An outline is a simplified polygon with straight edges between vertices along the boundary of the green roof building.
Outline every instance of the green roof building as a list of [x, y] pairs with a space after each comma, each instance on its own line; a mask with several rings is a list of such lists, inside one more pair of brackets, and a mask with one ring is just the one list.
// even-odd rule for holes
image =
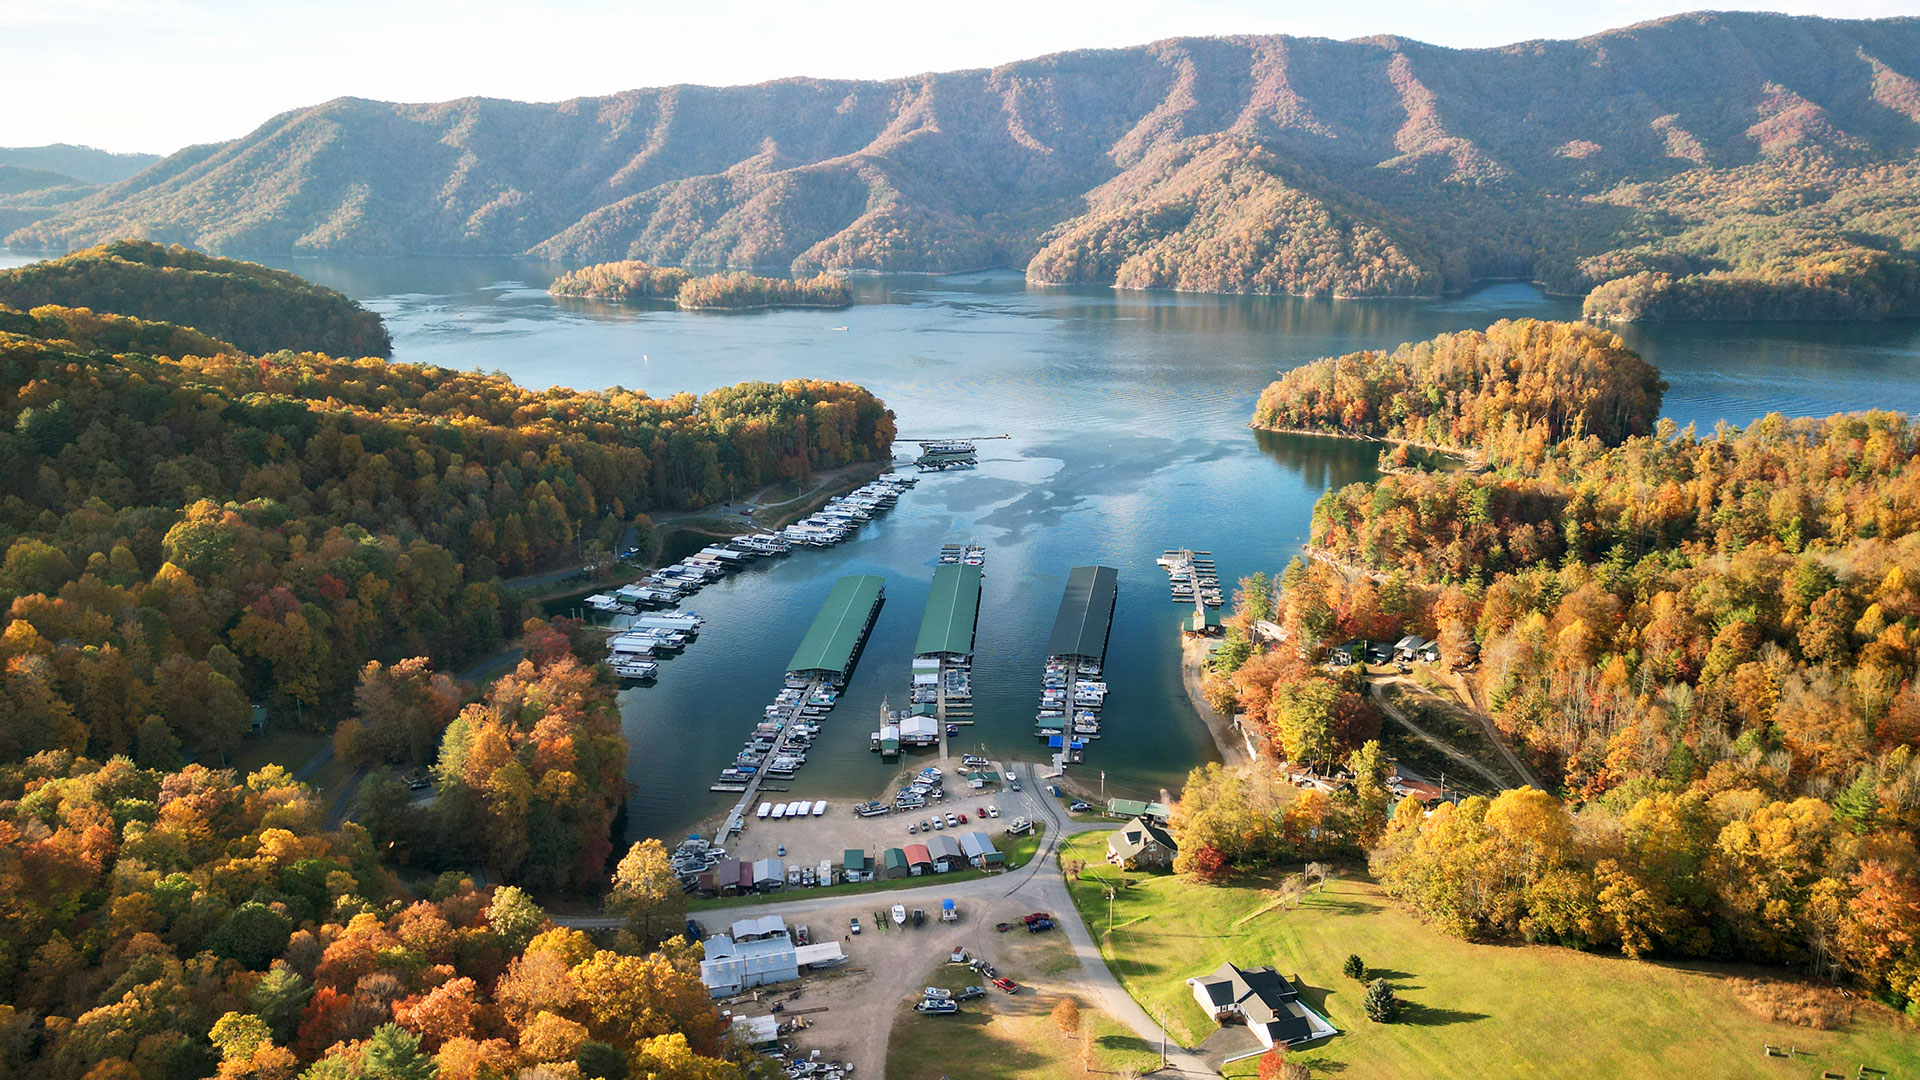
[[1117, 593], [1117, 569], [1101, 566], [1074, 567], [1070, 572], [1047, 648], [1047, 655], [1098, 662], [1104, 659]]
[[844, 684], [848, 677], [884, 600], [884, 581], [876, 575], [843, 576], [836, 582], [789, 663], [789, 674], [822, 678], [835, 685]]
[[982, 578], [982, 567], [962, 564], [950, 564], [937, 567], [933, 576], [932, 588], [915, 647], [915, 655], [921, 657], [942, 656], [971, 657], [974, 649]]

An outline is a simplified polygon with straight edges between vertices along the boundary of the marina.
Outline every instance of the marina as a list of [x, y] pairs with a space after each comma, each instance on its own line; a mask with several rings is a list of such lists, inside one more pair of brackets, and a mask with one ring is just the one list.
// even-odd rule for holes
[[1171, 599], [1176, 603], [1218, 608], [1225, 602], [1212, 552], [1188, 549], [1170, 550], [1164, 552], [1156, 561], [1168, 573]]
[[[977, 540], [991, 548], [993, 587], [982, 594], [968, 750], [1034, 756], [1034, 686], [1067, 567], [1091, 563], [1144, 571], [1164, 549], [1212, 550], [1222, 586], [1256, 569], [1276, 573], [1299, 548], [1321, 494], [1375, 475], [1378, 445], [1246, 429], [1256, 394], [1276, 373], [1313, 358], [1393, 346], [1504, 318], [1579, 319], [1580, 303], [1503, 283], [1444, 298], [1355, 301], [1029, 286], [1018, 272], [853, 278], [860, 302], [846, 311], [774, 311], [730, 319], [690, 312], [608, 308], [587, 314], [544, 293], [553, 270], [531, 260], [403, 257], [288, 260], [287, 267], [366, 302], [392, 327], [396, 356], [406, 362], [505, 371], [528, 387], [641, 387], [653, 398], [805, 374], [866, 385], [897, 415], [896, 470], [921, 482], [894, 506], [830, 548], [791, 544], [792, 557], [759, 557], [677, 603], [706, 617], [699, 638], [678, 654], [660, 654], [655, 684], [627, 684], [620, 697], [632, 787], [621, 841], [683, 835], [739, 798], [706, 791], [779, 685], [800, 628], [840, 575], [884, 575], [890, 594], [864, 655], [795, 787], [849, 805], [874, 796], [899, 767], [868, 751], [882, 697], [899, 707], [928, 585], [929, 556], [945, 543]], [[1771, 410], [1814, 416], [1915, 400], [1920, 333], [1911, 320], [1869, 326], [1636, 324], [1617, 328], [1670, 382], [1662, 413], [1681, 425], [1745, 424]], [[1126, 679], [1104, 702], [1096, 757], [1112, 792], [1152, 798], [1219, 753], [1182, 687], [1181, 640], [1166, 624], [1192, 613], [1136, 581], [1119, 597], [1105, 669]], [[919, 472], [913, 438], [1013, 432], [1012, 441], [978, 442], [974, 467]]]
[[1050, 748], [1055, 772], [1082, 760], [1087, 743], [1101, 737], [1101, 713], [1108, 689], [1103, 674], [1113, 615], [1117, 604], [1117, 569], [1103, 566], [1077, 566], [1070, 572], [1048, 641], [1035, 734]]
[[[732, 764], [723, 769], [708, 791], [741, 796], [727, 817], [724, 832], [736, 836], [744, 830], [749, 808], [762, 790], [786, 790], [767, 786], [767, 780], [792, 780], [797, 775], [852, 671], [885, 598], [884, 581], [875, 575], [856, 575], [840, 578], [835, 584], [789, 662], [785, 683], [759, 719]], [[799, 804], [760, 804], [755, 815], [760, 819], [794, 817]], [[827, 803], [821, 799], [809, 805], [809, 812], [816, 816], [826, 813]]]

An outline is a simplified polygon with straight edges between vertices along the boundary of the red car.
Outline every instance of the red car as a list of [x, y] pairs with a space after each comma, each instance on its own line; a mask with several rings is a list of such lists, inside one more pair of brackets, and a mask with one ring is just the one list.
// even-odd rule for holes
[[976, 807], [976, 816], [981, 819], [985, 819], [988, 817], [988, 813], [985, 807]]
[[1011, 995], [1017, 993], [1019, 989], [1019, 985], [1009, 978], [1003, 977], [992, 979], [992, 984], [996, 987]]
[[1037, 921], [1044, 920], [1052, 920], [1053, 917], [1048, 913], [1041, 912], [1037, 912], [1024, 916], [1022, 921], [1026, 924], [1030, 925]]
[[957, 819], [960, 824], [966, 824], [968, 821], [968, 816], [963, 813], [957, 814]]

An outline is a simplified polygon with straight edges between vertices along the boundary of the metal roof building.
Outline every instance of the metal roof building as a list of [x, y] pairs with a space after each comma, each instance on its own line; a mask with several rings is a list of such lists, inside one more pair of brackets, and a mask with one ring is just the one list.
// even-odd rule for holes
[[856, 574], [838, 579], [789, 663], [789, 673], [822, 678], [837, 684], [846, 682], [884, 599], [884, 583], [882, 577]]
[[931, 592], [915, 646], [915, 655], [922, 657], [942, 655], [971, 656], [974, 648], [982, 578], [982, 567], [963, 564], [939, 565], [934, 572]]
[[1047, 648], [1047, 655], [1080, 658], [1098, 661], [1104, 658], [1112, 616], [1117, 598], [1117, 569], [1101, 566], [1073, 567], [1068, 579]]

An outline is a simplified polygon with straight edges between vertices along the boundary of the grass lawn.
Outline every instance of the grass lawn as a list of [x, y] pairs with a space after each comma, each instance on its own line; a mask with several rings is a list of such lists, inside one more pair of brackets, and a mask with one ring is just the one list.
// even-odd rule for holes
[[[827, 887], [802, 890], [807, 898], [882, 892], [939, 884], [949, 884], [967, 881], [987, 876], [984, 871], [972, 868], [933, 876], [921, 875], [875, 882], [845, 883]], [[994, 837], [996, 848], [1006, 855], [1008, 869], [1026, 865], [1035, 857], [1045, 827], [1037, 823], [1032, 833], [1016, 837], [1000, 834]], [[794, 899], [795, 895], [784, 891], [736, 896], [691, 899], [689, 912], [749, 906]]]
[[[1303, 998], [1344, 1033], [1288, 1057], [1344, 1079], [1521, 1076], [1596, 1080], [1600, 1078], [1817, 1077], [1825, 1069], [1854, 1076], [1860, 1063], [1906, 1075], [1920, 1056], [1920, 1029], [1876, 1005], [1863, 1004], [1848, 1027], [1828, 1032], [1763, 1021], [1744, 1010], [1721, 983], [1727, 974], [1760, 974], [1754, 969], [1670, 966], [1545, 947], [1470, 944], [1433, 932], [1365, 880], [1338, 879], [1291, 911], [1269, 910], [1265, 881], [1214, 889], [1159, 875], [1133, 875], [1137, 884], [1116, 896], [1113, 932], [1102, 939], [1102, 951], [1114, 973], [1149, 1011], [1164, 1009], [1172, 1034], [1191, 1047], [1215, 1028], [1183, 982], [1230, 959], [1245, 968], [1269, 964], [1302, 984]], [[1392, 981], [1408, 1004], [1402, 1023], [1375, 1025], [1360, 1010], [1360, 985], [1339, 973], [1348, 953], [1358, 953], [1374, 973]], [[1107, 925], [1107, 898], [1095, 882], [1070, 885], [1080, 912], [1098, 936]], [[1098, 867], [1102, 837], [1073, 837], [1061, 855]], [[1795, 1061], [1762, 1057], [1762, 1044], [1797, 1047], [1804, 1053]], [[1255, 1060], [1230, 1066], [1228, 1076], [1254, 1076]]]
[[[243, 740], [228, 766], [243, 776], [268, 764], [280, 764], [291, 773], [296, 771], [315, 754], [329, 745], [331, 736], [321, 733], [281, 728], [259, 737]], [[318, 792], [323, 806], [340, 790], [341, 785], [349, 780], [354, 770], [350, 763], [333, 757], [306, 781]]]
[[[1082, 1033], [1073, 1039], [1062, 1035], [1049, 1014], [1059, 998], [1034, 994], [1030, 987], [1012, 998], [989, 986], [982, 976], [962, 966], [943, 965], [929, 972], [923, 985], [943, 987], [957, 992], [969, 984], [986, 987], [989, 996], [961, 1004], [962, 1013], [949, 1016], [924, 1016], [913, 1011], [911, 1002], [904, 1002], [887, 1050], [886, 1075], [897, 1080], [936, 1080], [947, 1077], [987, 1080], [1062, 1080], [1114, 1075], [1130, 1065], [1135, 1075], [1159, 1064], [1158, 1048], [1082, 1002]], [[1061, 934], [1050, 934], [1049, 950], [1032, 960], [1042, 969], [1054, 967], [1062, 956], [1067, 966], [1076, 966]], [[1091, 1034], [1096, 1047], [1095, 1073], [1090, 1073], [1083, 1067], [1082, 1040]], [[1019, 981], [1022, 973], [1003, 962], [1000, 970]]]

